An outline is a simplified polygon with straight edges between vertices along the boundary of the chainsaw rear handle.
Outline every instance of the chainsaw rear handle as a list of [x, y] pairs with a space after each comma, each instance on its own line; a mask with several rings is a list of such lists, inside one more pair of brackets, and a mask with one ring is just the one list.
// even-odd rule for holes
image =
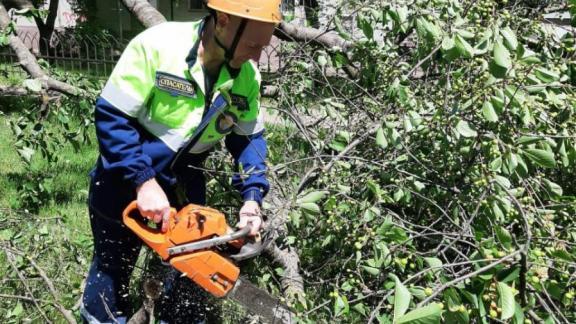
[[137, 201], [132, 201], [125, 209], [123, 212], [123, 222], [128, 227], [147, 244], [160, 254], [163, 259], [167, 259], [168, 255], [167, 253], [161, 253], [164, 251], [170, 246], [170, 242], [168, 239], [169, 235], [166, 235], [170, 232], [175, 220], [175, 216], [177, 212], [174, 208], [170, 208], [169, 223], [167, 233], [162, 233], [160, 228], [154, 229], [148, 226], [143, 220], [145, 219], [140, 213], [138, 208]]

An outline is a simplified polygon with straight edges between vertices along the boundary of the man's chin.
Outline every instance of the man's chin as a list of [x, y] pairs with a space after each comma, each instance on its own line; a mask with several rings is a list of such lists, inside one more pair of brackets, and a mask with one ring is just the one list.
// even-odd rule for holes
[[234, 69], [239, 69], [242, 65], [243, 64], [249, 60], [247, 59], [235, 59], [230, 61], [229, 66], [233, 68]]

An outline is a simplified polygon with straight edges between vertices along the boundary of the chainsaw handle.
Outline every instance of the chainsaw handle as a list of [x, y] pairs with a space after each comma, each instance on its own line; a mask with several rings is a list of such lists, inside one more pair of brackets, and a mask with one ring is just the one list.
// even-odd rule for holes
[[160, 251], [164, 250], [156, 247], [169, 245], [168, 237], [172, 227], [176, 213], [176, 209], [172, 208], [170, 209], [169, 224], [167, 233], [162, 233], [160, 229], [153, 229], [143, 222], [144, 217], [140, 213], [138, 208], [137, 201], [132, 201], [125, 209], [123, 212], [123, 223], [129, 228], [149, 246], [156, 250], [165, 260], [168, 255]]
[[[136, 215], [137, 216], [141, 217], [143, 219], [149, 219], [146, 217], [142, 216], [140, 212], [139, 211], [138, 205], [136, 200], [134, 200], [126, 207], [123, 213], [123, 221], [126, 223], [127, 218], [131, 218], [137, 221], [139, 221], [138, 219], [134, 219]], [[175, 208], [170, 208], [169, 216], [169, 220], [171, 219], [175, 216], [177, 212]], [[162, 232], [161, 231], [160, 229], [153, 229], [148, 226], [145, 224], [140, 224], [152, 231]], [[168, 231], [170, 231], [170, 225], [167, 230]]]
[[231, 241], [246, 237], [250, 232], [252, 226], [249, 225], [241, 229], [232, 233], [221, 236], [218, 236], [213, 238], [185, 244], [173, 246], [168, 249], [168, 254], [173, 255], [188, 252], [193, 252], [195, 251], [209, 248], [227, 243]]

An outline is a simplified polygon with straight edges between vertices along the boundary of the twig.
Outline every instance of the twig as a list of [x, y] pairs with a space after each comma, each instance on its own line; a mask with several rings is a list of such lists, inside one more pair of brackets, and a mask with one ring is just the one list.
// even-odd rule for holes
[[28, 294], [31, 298], [33, 303], [42, 316], [46, 322], [47, 323], [52, 323], [48, 318], [37, 302], [31, 290], [26, 283], [24, 276], [21, 273], [18, 269], [15, 263], [13, 254], [4, 248], [4, 252], [5, 252], [7, 256], [7, 259], [13, 269], [16, 273], [23, 285]]
[[54, 302], [52, 303], [57, 310], [62, 314], [68, 323], [73, 324], [77, 323], [70, 311], [65, 308], [57, 302], [59, 299], [58, 293], [56, 291], [52, 282], [48, 277], [43, 269], [38, 266], [32, 258], [19, 251], [10, 248], [11, 252], [12, 252], [25, 257], [30, 263], [38, 272], [38, 273], [48, 287], [50, 292], [54, 298]]
[[473, 272], [467, 274], [442, 285], [435, 291], [429, 296], [417, 305], [417, 307], [421, 307], [429, 302], [444, 290], [462, 281], [480, 274], [506, 261], [515, 257], [522, 252], [518, 250], [510, 254]]

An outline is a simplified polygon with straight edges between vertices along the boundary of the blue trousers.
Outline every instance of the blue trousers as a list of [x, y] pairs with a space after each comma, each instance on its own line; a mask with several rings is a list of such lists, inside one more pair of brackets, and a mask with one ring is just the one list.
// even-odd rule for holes
[[[89, 214], [94, 243], [93, 259], [89, 271], [83, 296], [83, 302], [81, 311], [84, 321], [91, 323], [123, 323], [130, 316], [131, 309], [128, 297], [130, 277], [139, 254], [142, 244], [141, 240], [129, 229], [123, 225], [121, 218], [122, 212], [127, 205], [136, 198], [135, 190], [119, 176], [96, 170], [92, 175], [89, 193]], [[185, 188], [190, 203], [205, 204], [205, 179], [201, 172], [196, 172], [187, 177]], [[176, 205], [176, 198], [170, 187], [164, 189], [173, 207], [182, 207]]]

